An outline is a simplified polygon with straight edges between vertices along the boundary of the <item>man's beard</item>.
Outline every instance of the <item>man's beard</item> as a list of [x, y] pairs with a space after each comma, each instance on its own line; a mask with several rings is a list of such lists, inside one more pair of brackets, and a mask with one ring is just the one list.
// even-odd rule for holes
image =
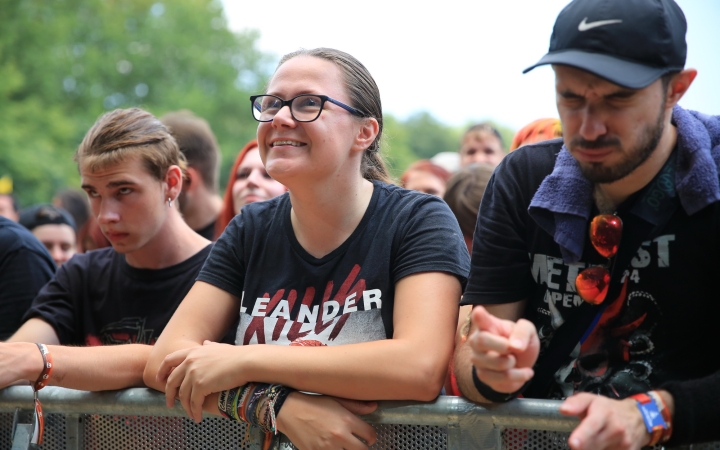
[[[614, 166], [605, 166], [601, 163], [590, 163], [580, 164], [581, 171], [588, 180], [594, 183], [611, 183], [627, 176], [648, 159], [657, 147], [664, 131], [665, 119], [665, 109], [660, 107], [660, 113], [655, 124], [645, 128], [638, 145], [630, 151], [624, 152], [626, 157]], [[593, 141], [587, 141], [580, 137], [576, 137], [571, 143], [571, 147], [580, 147], [585, 149], [604, 148], [612, 146], [622, 149], [622, 145], [619, 139], [615, 138], [600, 139]]]

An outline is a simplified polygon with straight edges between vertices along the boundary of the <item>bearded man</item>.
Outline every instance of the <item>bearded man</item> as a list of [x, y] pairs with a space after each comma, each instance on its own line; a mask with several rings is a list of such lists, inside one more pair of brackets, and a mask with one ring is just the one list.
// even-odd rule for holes
[[502, 402], [518, 397], [566, 399], [559, 411], [582, 419], [567, 441], [572, 449], [634, 449], [659, 443], [680, 444], [720, 439], [720, 430], [713, 422], [720, 414], [720, 362], [714, 336], [720, 305], [716, 286], [720, 249], [720, 118], [682, 109], [678, 104], [698, 73], [686, 67], [686, 20], [674, 0], [574, 0], [558, 15], [548, 53], [527, 71], [539, 65], [552, 65], [563, 138], [524, 147], [509, 154], [495, 171], [483, 198], [473, 242], [472, 269], [463, 304], [474, 305], [468, 338], [458, 343], [454, 368], [462, 393], [476, 402]]

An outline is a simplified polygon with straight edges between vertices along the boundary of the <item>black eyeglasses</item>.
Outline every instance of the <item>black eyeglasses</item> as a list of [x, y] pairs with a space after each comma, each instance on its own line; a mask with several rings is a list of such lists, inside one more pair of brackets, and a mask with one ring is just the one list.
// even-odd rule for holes
[[361, 117], [367, 116], [361, 111], [325, 95], [301, 94], [289, 100], [284, 100], [279, 97], [272, 95], [258, 95], [250, 97], [254, 119], [260, 122], [268, 122], [272, 121], [279, 111], [287, 105], [290, 109], [291, 115], [296, 122], [311, 122], [319, 118], [326, 101], [339, 106], [356, 116]]

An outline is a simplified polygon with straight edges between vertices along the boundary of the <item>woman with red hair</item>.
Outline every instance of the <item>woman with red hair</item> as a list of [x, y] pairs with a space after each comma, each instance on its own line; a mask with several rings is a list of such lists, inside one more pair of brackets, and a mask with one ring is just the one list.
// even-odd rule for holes
[[258, 201], [269, 200], [287, 191], [286, 187], [268, 175], [260, 157], [257, 140], [253, 139], [245, 145], [238, 155], [231, 170], [223, 201], [223, 209], [216, 223], [215, 237], [219, 237], [235, 215], [239, 214], [244, 205]]
[[401, 183], [404, 188], [421, 192], [442, 198], [445, 193], [447, 183], [451, 176], [450, 172], [442, 167], [432, 163], [430, 160], [419, 160], [414, 163], [405, 171], [401, 177]]
[[557, 138], [562, 137], [562, 127], [559, 119], [553, 118], [542, 118], [529, 123], [517, 132], [513, 139], [510, 149], [512, 151], [522, 146]]

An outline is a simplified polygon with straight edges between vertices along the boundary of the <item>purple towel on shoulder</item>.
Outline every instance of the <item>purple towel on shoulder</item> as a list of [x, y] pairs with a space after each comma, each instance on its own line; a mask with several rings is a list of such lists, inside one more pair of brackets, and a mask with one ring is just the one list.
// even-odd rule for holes
[[[582, 256], [593, 199], [592, 195], [593, 185], [582, 174], [578, 163], [563, 145], [557, 159], [553, 172], [544, 179], [534, 196], [528, 209], [529, 214], [543, 230], [554, 237], [554, 241], [559, 245], [563, 259], [567, 263], [578, 262]], [[720, 180], [718, 174], [720, 163], [720, 116], [710, 116], [676, 106], [673, 110], [672, 120], [678, 131], [676, 179], [676, 188], [681, 204], [689, 216], [712, 203], [720, 200]]]

